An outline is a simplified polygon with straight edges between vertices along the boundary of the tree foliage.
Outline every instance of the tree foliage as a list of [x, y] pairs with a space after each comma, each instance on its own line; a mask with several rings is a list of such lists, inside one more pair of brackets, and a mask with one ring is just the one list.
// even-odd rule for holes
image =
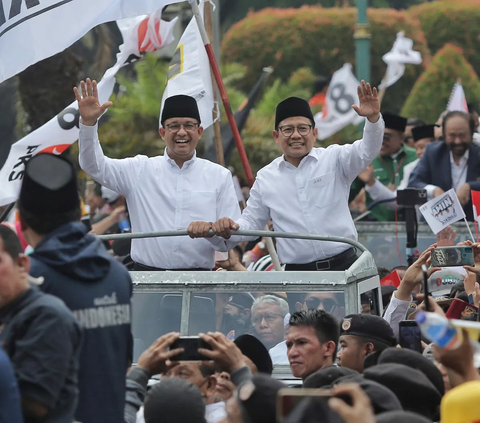
[[452, 44], [446, 44], [434, 57], [430, 65], [425, 72], [418, 80], [411, 92], [402, 110], [403, 116], [417, 117], [427, 122], [434, 123], [445, 109], [455, 82], [460, 78], [468, 102], [480, 102], [480, 82], [478, 77], [470, 63], [468, 63], [462, 53], [462, 49]]
[[[243, 87], [250, 86], [254, 81], [257, 73], [263, 66], [274, 66], [276, 75], [284, 81], [299, 67], [308, 67], [316, 74], [330, 76], [345, 63], [355, 64], [355, 45], [353, 37], [357, 12], [355, 8], [334, 8], [328, 9], [315, 6], [306, 6], [299, 9], [265, 9], [259, 12], [249, 14], [247, 18], [233, 26], [225, 36], [222, 45], [222, 53], [225, 61], [242, 63], [248, 68]], [[371, 28], [371, 59], [372, 83], [378, 85], [385, 74], [386, 66], [382, 59], [383, 54], [390, 50], [395, 40], [397, 32], [404, 30], [407, 37], [412, 38], [415, 43], [414, 48], [422, 53], [426, 64], [429, 59], [429, 51], [418, 21], [404, 12], [390, 9], [368, 9]], [[392, 111], [399, 111], [411, 88], [423, 70], [422, 66], [407, 65], [406, 74], [388, 90], [384, 99], [384, 106]]]
[[480, 50], [480, 34], [479, 30], [480, 12], [480, 0], [444, 0], [427, 3], [411, 8], [408, 13], [419, 20], [432, 54], [434, 54], [439, 50], [447, 43], [454, 43], [463, 49], [463, 53], [468, 61], [474, 68], [476, 72], [480, 74], [480, 57], [478, 53]]

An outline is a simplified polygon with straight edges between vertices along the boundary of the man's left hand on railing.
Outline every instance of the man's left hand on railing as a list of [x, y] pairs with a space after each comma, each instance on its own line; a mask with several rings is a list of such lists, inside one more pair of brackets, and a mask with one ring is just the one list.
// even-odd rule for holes
[[223, 217], [218, 220], [212, 224], [212, 230], [214, 231], [215, 235], [220, 236], [228, 240], [231, 236], [231, 230], [237, 230], [239, 229], [239, 225], [237, 224], [231, 219], [227, 217]]
[[208, 222], [196, 221], [198, 222], [191, 222], [187, 229], [188, 235], [192, 238], [208, 238], [213, 236], [208, 232], [212, 229], [212, 223]]

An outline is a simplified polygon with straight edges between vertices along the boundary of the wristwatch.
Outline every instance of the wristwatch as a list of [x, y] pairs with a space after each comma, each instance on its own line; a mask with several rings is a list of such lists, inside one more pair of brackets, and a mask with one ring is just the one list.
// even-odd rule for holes
[[257, 244], [260, 249], [265, 250], [266, 248], [266, 246], [264, 242], [260, 242]]

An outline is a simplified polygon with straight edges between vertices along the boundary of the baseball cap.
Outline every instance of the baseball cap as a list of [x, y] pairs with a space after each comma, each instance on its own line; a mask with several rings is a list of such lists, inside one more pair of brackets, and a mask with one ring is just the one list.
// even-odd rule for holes
[[455, 284], [459, 282], [463, 282], [464, 277], [457, 267], [451, 267], [449, 268], [444, 268], [432, 274], [428, 280], [428, 286], [429, 292], [436, 296], [449, 296], [451, 289]]

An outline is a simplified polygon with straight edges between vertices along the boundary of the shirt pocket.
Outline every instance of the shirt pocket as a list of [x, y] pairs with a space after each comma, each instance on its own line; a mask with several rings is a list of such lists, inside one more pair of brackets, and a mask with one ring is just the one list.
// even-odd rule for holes
[[191, 191], [190, 216], [193, 221], [199, 221], [214, 222], [216, 219], [216, 191]]
[[334, 186], [335, 182], [335, 172], [330, 172], [318, 176], [308, 181], [308, 191], [310, 199], [310, 203], [318, 209], [330, 206], [336, 202], [338, 198], [336, 198]]

